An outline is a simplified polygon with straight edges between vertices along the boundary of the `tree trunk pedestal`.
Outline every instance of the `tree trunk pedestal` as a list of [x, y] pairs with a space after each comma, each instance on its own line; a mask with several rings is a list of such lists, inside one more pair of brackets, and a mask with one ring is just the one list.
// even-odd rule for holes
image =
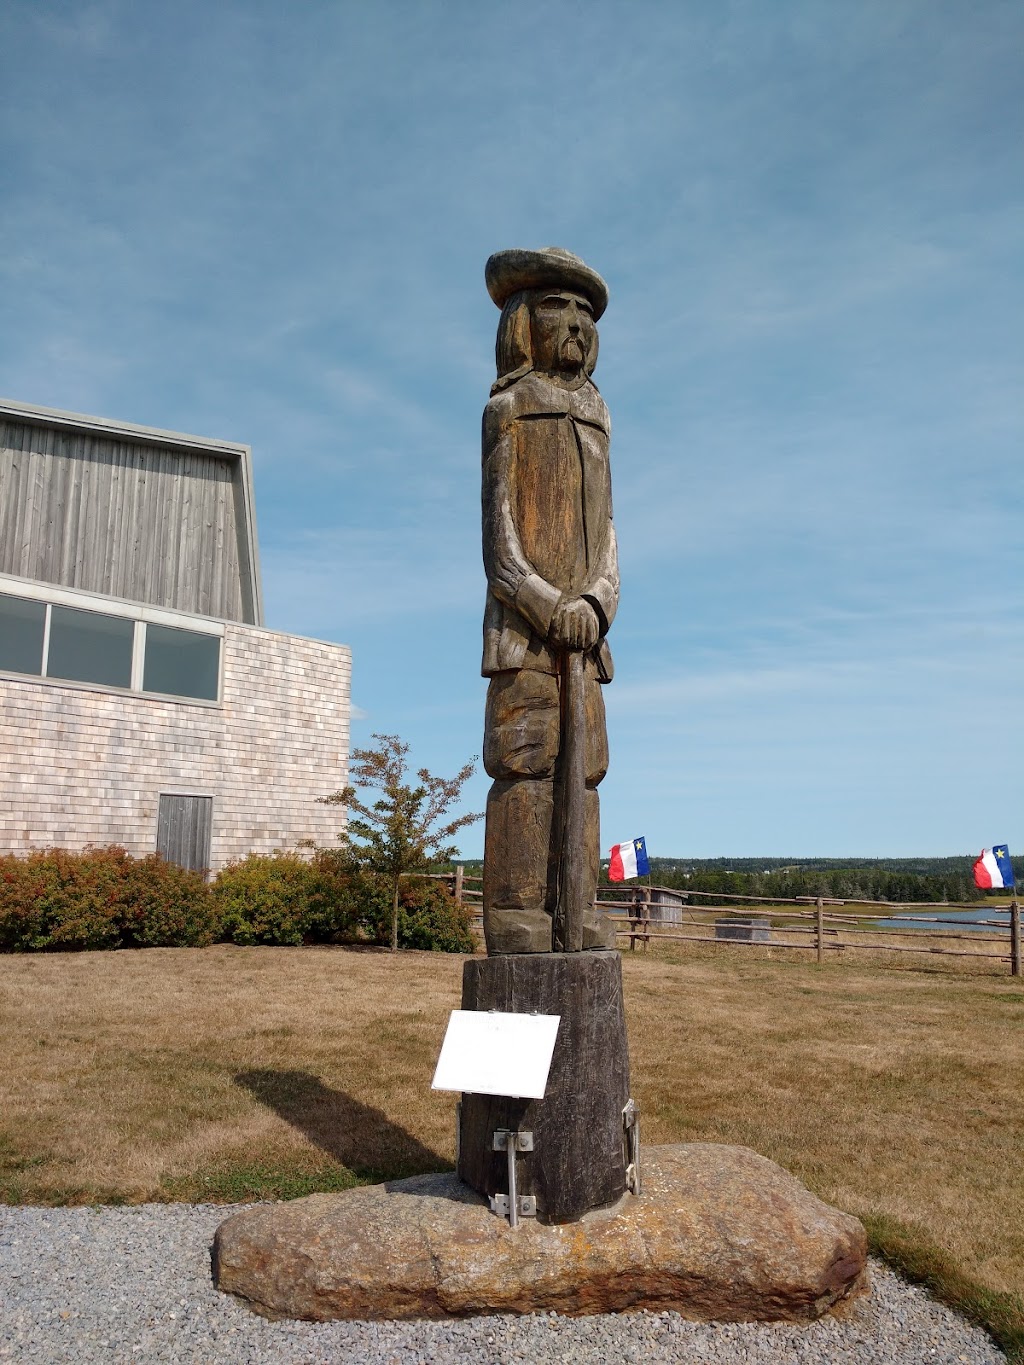
[[533, 1150], [521, 1151], [515, 1160], [519, 1196], [535, 1196], [537, 1218], [545, 1224], [577, 1221], [590, 1210], [614, 1204], [627, 1190], [627, 1155], [623, 1111], [629, 1099], [629, 1066], [619, 954], [611, 950], [567, 953], [508, 954], [468, 961], [464, 968], [462, 1010], [559, 1015], [560, 1021], [545, 1097], [540, 1100], [463, 1093], [460, 1116], [458, 1174], [465, 1183], [488, 1198], [510, 1192], [507, 1151], [494, 1149], [494, 1135], [501, 1130], [533, 1134]]

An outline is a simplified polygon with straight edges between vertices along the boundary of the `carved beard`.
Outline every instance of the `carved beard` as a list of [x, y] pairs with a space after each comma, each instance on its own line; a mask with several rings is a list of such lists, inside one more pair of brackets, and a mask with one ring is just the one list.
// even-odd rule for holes
[[558, 349], [559, 358], [563, 361], [562, 370], [574, 373], [582, 368], [586, 360], [586, 348], [582, 336], [568, 335], [559, 342]]

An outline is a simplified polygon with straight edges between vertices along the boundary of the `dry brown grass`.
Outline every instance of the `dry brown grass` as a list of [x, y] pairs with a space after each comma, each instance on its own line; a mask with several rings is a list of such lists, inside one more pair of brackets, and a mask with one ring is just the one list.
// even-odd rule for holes
[[0, 960], [0, 1016], [7, 1045], [0, 1157], [7, 1197], [36, 1202], [216, 1196], [220, 1180], [230, 1197], [232, 1171], [251, 1170], [250, 1185], [279, 1169], [311, 1173], [338, 1166], [362, 1176], [398, 1174], [451, 1163], [451, 1103], [428, 1088], [438, 1042], [458, 993], [462, 959], [445, 955], [255, 948], [219, 947], [10, 957]]
[[925, 968], [892, 970], [889, 956], [881, 969], [858, 952], [859, 963], [838, 955], [819, 968], [812, 962], [781, 961], [777, 950], [676, 950], [662, 949], [636, 964], [626, 962], [636, 1085], [646, 1118], [645, 1139], [652, 1142], [704, 1139], [749, 1144], [791, 1169], [827, 1200], [862, 1214], [880, 1214], [921, 1225], [994, 1290], [1024, 1291], [1024, 987], [1006, 975], [957, 974]]
[[[239, 1197], [288, 1193], [449, 1165], [453, 1156], [453, 1096], [431, 1093], [429, 1083], [448, 1012], [460, 1003], [461, 957], [319, 949], [247, 949], [222, 945], [212, 948], [0, 958], [0, 1005], [5, 1051], [0, 1143], [0, 1198], [29, 1202]], [[682, 944], [623, 955], [634, 1078], [647, 1143], [704, 1139], [749, 1145], [782, 1163], [825, 1198], [862, 1215], [912, 1225], [988, 1290], [1024, 1293], [1024, 986], [999, 968], [958, 972], [924, 959], [872, 960], [868, 953], [834, 955], [819, 969], [810, 955], [771, 949], [703, 948]]]

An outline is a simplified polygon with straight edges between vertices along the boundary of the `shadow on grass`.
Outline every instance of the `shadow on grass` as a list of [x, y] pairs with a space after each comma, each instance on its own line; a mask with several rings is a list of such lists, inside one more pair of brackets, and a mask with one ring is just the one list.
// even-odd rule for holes
[[233, 1080], [260, 1103], [273, 1110], [314, 1145], [353, 1174], [358, 1182], [374, 1182], [451, 1169], [451, 1163], [380, 1111], [341, 1091], [331, 1089], [312, 1073], [297, 1070], [259, 1069], [237, 1073]]

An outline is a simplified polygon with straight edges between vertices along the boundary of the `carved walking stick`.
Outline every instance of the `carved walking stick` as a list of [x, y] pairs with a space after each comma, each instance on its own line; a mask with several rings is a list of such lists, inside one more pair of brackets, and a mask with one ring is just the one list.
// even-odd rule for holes
[[586, 782], [586, 731], [584, 692], [584, 656], [582, 652], [566, 650], [562, 657], [563, 695], [562, 699], [561, 844], [560, 876], [554, 927], [554, 950], [565, 952], [582, 951], [586, 888], [585, 792]]

